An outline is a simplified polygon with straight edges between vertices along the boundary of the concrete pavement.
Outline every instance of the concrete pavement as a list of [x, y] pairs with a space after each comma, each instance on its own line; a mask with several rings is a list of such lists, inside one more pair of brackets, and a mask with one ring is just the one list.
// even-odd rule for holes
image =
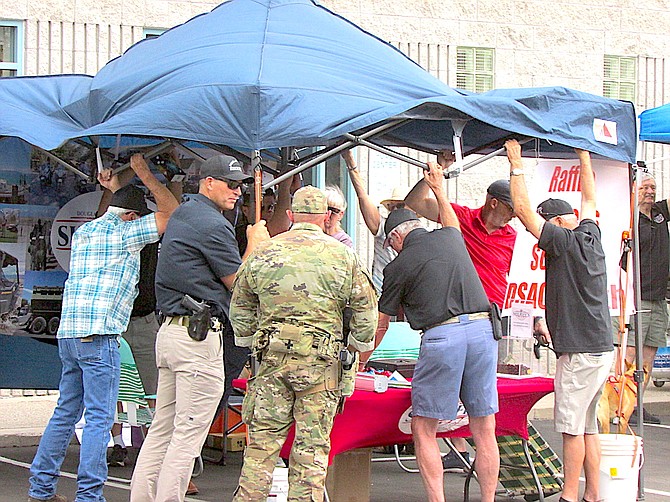
[[[16, 397], [0, 397], [0, 478], [4, 487], [0, 492], [0, 502], [13, 502], [25, 499], [29, 474], [27, 470], [34, 455], [41, 434], [52, 413], [58, 396], [44, 396]], [[667, 446], [670, 442], [670, 383], [662, 388], [649, 387], [645, 400], [650, 411], [662, 418], [662, 426], [645, 426], [645, 501], [650, 502], [670, 502], [670, 484], [667, 480]], [[395, 462], [373, 462], [371, 469], [370, 500], [374, 502], [402, 502], [426, 500], [420, 476], [402, 471]], [[201, 490], [201, 494], [186, 500], [218, 501], [231, 499], [241, 467], [242, 456], [240, 452], [231, 453], [227, 466], [206, 464], [204, 472], [196, 481]], [[561, 437], [553, 432], [552, 415], [553, 400], [550, 395], [538, 402], [529, 416], [545, 439], [560, 456], [561, 450]], [[136, 452], [131, 449], [131, 465], [124, 468], [111, 468], [105, 490], [107, 502], [124, 502], [128, 500], [129, 481]], [[76, 477], [79, 446], [73, 443], [70, 447], [62, 471], [59, 492], [72, 497], [76, 488]], [[445, 474], [445, 489], [448, 500], [462, 500], [463, 474]], [[473, 482], [471, 500], [477, 502], [479, 494], [478, 486]], [[547, 502], [557, 502], [558, 496], [547, 497]], [[509, 497], [502, 495], [496, 501], [510, 501]]]

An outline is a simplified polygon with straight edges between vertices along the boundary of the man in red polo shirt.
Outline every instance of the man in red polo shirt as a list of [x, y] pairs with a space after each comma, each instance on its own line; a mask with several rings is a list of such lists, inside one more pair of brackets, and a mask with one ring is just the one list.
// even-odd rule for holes
[[[489, 300], [502, 308], [507, 285], [507, 278], [510, 268], [513, 250], [517, 233], [508, 223], [514, 216], [508, 179], [494, 181], [488, 188], [484, 206], [475, 209], [451, 203], [459, 221], [462, 234], [466, 247]], [[414, 187], [405, 198], [406, 205], [429, 220], [439, 221], [439, 212], [437, 202], [426, 182], [422, 179]], [[452, 451], [443, 460], [443, 467], [448, 470], [462, 470], [463, 465]], [[465, 440], [457, 437], [452, 442], [454, 446], [465, 459], [470, 461]], [[448, 158], [441, 154], [437, 158], [441, 166], [446, 169], [453, 161], [453, 155]]]
[[[488, 187], [485, 203], [482, 207], [473, 209], [453, 203], [451, 204], [459, 220], [465, 243], [489, 300], [497, 304], [502, 308], [516, 235], [516, 231], [508, 224], [514, 216], [508, 180], [497, 180]], [[405, 204], [429, 220], [438, 221], [439, 215], [437, 202], [425, 181], [421, 179], [405, 198]], [[445, 170], [451, 163], [439, 154], [438, 159]]]

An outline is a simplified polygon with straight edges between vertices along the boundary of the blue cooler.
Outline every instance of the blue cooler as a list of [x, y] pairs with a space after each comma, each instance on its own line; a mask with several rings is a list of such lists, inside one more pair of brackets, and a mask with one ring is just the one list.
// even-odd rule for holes
[[662, 387], [666, 381], [670, 381], [670, 347], [660, 347], [657, 351], [653, 364], [651, 377], [653, 382], [656, 387]]

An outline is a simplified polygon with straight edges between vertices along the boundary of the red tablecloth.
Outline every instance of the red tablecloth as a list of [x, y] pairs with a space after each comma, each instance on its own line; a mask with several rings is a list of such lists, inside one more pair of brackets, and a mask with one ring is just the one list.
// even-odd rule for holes
[[[343, 413], [336, 416], [331, 434], [331, 458], [340, 453], [357, 448], [383, 446], [411, 442], [412, 438], [408, 430], [407, 416], [411, 403], [411, 389], [390, 389], [386, 392], [380, 393], [357, 390], [346, 402]], [[528, 439], [527, 416], [532, 407], [539, 399], [553, 391], [553, 379], [540, 377], [517, 379], [498, 377], [499, 410], [496, 416], [496, 435], [515, 435]], [[468, 426], [460, 426], [456, 420], [439, 429], [445, 429], [437, 435], [441, 437], [469, 437], [471, 434]], [[281, 455], [287, 457], [294, 438], [294, 431], [292, 427]], [[235, 388], [246, 389], [246, 380], [237, 380], [233, 382]]]

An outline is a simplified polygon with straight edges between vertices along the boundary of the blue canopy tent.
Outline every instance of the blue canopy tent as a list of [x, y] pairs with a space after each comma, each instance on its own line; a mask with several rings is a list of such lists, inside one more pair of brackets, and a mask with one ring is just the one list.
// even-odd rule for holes
[[640, 124], [640, 140], [653, 142], [670, 144], [670, 103], [661, 106], [643, 111], [639, 116]]
[[[231, 0], [166, 32], [158, 38], [143, 40], [106, 65], [95, 77], [14, 78], [0, 80], [0, 98], [6, 103], [16, 103], [17, 113], [0, 117], [0, 135], [16, 135], [47, 150], [75, 137], [144, 136], [195, 141], [249, 151], [288, 147], [329, 146], [331, 155], [358, 142], [381, 149], [387, 146], [407, 146], [430, 152], [439, 149], [460, 149], [465, 153], [495, 151], [510, 134], [543, 139], [532, 155], [560, 157], [576, 146], [619, 161], [634, 162], [636, 134], [633, 105], [563, 88], [496, 90], [480, 95], [452, 89], [407, 58], [396, 49], [311, 0]], [[597, 137], [594, 118], [612, 125], [617, 131], [613, 142]], [[38, 98], [25, 107], [26, 95], [20, 89], [23, 84]], [[38, 109], [49, 121], [44, 123], [34, 120]]]

